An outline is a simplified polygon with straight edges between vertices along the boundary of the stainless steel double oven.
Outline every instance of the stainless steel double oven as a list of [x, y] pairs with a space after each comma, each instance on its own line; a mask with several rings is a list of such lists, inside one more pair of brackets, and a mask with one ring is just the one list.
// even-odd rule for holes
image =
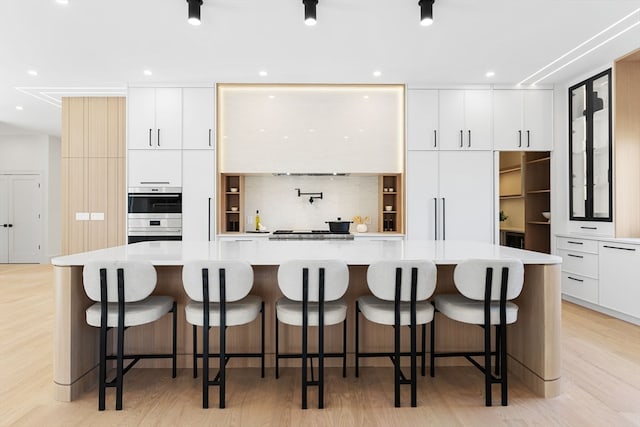
[[171, 240], [182, 240], [182, 187], [135, 187], [128, 190], [128, 243], [134, 243], [144, 241]]

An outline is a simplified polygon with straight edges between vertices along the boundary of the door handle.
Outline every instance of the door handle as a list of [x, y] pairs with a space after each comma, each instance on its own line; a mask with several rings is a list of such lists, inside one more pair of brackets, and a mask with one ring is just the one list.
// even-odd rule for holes
[[438, 215], [437, 198], [433, 198], [434, 202], [434, 240], [437, 240], [438, 224]]
[[446, 226], [445, 222], [446, 218], [445, 201], [445, 198], [443, 196], [442, 201], [442, 240], [446, 240]]
[[436, 148], [437, 146], [437, 130], [434, 130], [434, 142], [433, 147]]
[[530, 130], [528, 130], [526, 131], [527, 135], [527, 147], [530, 147]]
[[580, 282], [584, 282], [584, 280], [575, 278], [570, 276], [567, 276], [567, 278], [572, 280], [575, 281]]
[[615, 246], [603, 245], [604, 248], [614, 249], [618, 250], [635, 251], [637, 250], [635, 248], [631, 248], [619, 247]]
[[208, 199], [208, 241], [211, 241], [211, 202], [212, 198], [210, 196]]
[[470, 149], [471, 145], [471, 130], [468, 130], [468, 146]]
[[522, 145], [522, 130], [518, 130], [518, 141], [519, 139], [518, 145], [519, 149]]
[[152, 130], [150, 127], [149, 132], [149, 145], [151, 148], [152, 144]]
[[572, 254], [568, 253], [567, 256], [577, 258], [582, 258], [580, 259], [584, 258], [584, 256]]
[[8, 227], [11, 228], [13, 227], [13, 224], [8, 224]]
[[8, 224], [3, 224], [3, 227], [6, 228], [8, 227]]
[[157, 134], [157, 146], [160, 147], [160, 130], [158, 127]]
[[463, 146], [463, 130], [460, 130], [460, 148], [464, 147]]
[[211, 141], [211, 139], [212, 129], [208, 129], [208, 144], [210, 148], [212, 146]]

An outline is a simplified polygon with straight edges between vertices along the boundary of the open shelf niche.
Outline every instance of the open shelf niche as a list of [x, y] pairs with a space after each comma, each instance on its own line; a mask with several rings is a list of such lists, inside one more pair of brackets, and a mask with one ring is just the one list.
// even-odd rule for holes
[[222, 195], [221, 200], [221, 215], [218, 216], [221, 220], [220, 229], [225, 233], [244, 232], [243, 209], [243, 197], [244, 177], [240, 175], [222, 174], [220, 182], [221, 184], [220, 194]]
[[378, 222], [378, 232], [401, 233], [403, 230], [402, 225], [402, 182], [400, 173], [391, 175], [381, 175], [379, 178], [379, 205], [380, 219]]

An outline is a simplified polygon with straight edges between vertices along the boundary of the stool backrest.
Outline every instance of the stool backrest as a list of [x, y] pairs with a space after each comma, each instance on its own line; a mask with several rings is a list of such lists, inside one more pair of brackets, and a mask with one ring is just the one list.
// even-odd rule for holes
[[86, 263], [83, 269], [83, 284], [86, 294], [91, 300], [101, 302], [101, 281], [100, 269], [106, 269], [107, 293], [107, 302], [118, 302], [118, 270], [123, 269], [124, 287], [124, 302], [134, 302], [143, 300], [151, 294], [155, 288], [157, 279], [157, 274], [155, 268], [150, 262], [144, 261], [95, 261]]
[[220, 270], [224, 268], [225, 274], [225, 297], [226, 301], [231, 302], [240, 300], [247, 296], [252, 289], [254, 276], [252, 267], [248, 262], [236, 260], [230, 261], [217, 261], [204, 260], [186, 262], [183, 267], [182, 274], [183, 286], [189, 298], [195, 301], [203, 302], [203, 269], [208, 269], [209, 300], [212, 302], [220, 302]]
[[314, 302], [318, 302], [319, 289], [319, 272], [320, 268], [324, 268], [324, 301], [333, 301], [342, 297], [345, 293], [347, 289], [349, 280], [349, 272], [347, 264], [341, 260], [292, 260], [284, 263], [279, 266], [277, 275], [279, 287], [285, 297], [295, 301], [303, 301], [303, 269], [308, 268], [308, 277], [309, 301]]
[[506, 296], [506, 300], [511, 300], [519, 296], [523, 286], [524, 274], [524, 268], [522, 262], [517, 259], [491, 260], [482, 259], [469, 259], [460, 263], [455, 267], [454, 274], [454, 279], [455, 285], [461, 294], [468, 298], [476, 300], [484, 300], [487, 272], [487, 268], [493, 268], [492, 278], [491, 295], [491, 300], [496, 301], [500, 300], [501, 285], [503, 268], [508, 268], [508, 275]]
[[395, 297], [396, 269], [401, 268], [401, 282], [400, 301], [411, 301], [411, 291], [412, 269], [417, 268], [416, 302], [428, 299], [435, 291], [437, 272], [435, 264], [429, 260], [405, 260], [403, 261], [379, 261], [371, 263], [367, 271], [367, 280], [368, 286], [374, 296], [383, 300], [394, 301]]

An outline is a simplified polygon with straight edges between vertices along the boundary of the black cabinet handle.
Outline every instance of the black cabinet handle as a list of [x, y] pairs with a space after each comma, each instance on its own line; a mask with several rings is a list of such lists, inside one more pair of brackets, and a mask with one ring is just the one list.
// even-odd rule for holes
[[213, 146], [211, 144], [211, 139], [212, 129], [209, 129], [208, 132], [208, 143], [209, 147]]
[[527, 147], [530, 147], [530, 131], [528, 130], [526, 131], [527, 135]]
[[437, 240], [438, 222], [438, 215], [437, 198], [434, 198], [434, 240]]
[[158, 129], [157, 132], [157, 146], [160, 147], [160, 129]]
[[434, 143], [433, 147], [436, 148], [437, 146], [437, 130], [434, 130]]
[[581, 245], [585, 244], [583, 242], [571, 241], [567, 241], [567, 243], [572, 244]]
[[210, 196], [208, 199], [208, 241], [211, 241], [211, 202], [212, 198]]
[[597, 230], [597, 227], [581, 226], [580, 228], [582, 229], [593, 230]]
[[522, 145], [522, 131], [520, 130], [518, 130], [518, 135], [519, 133], [518, 138], [519, 142], [518, 143], [518, 147], [521, 147]]
[[150, 127], [149, 132], [149, 145], [151, 148], [152, 144], [152, 130]]
[[460, 148], [464, 147], [463, 146], [463, 130], [460, 130]]
[[6, 228], [8, 227], [8, 224], [3, 224], [3, 227]]
[[470, 149], [471, 145], [471, 130], [468, 130], [468, 146]]
[[446, 217], [445, 204], [445, 199], [443, 196], [442, 201], [442, 240], [445, 240], [446, 238], [446, 232], [445, 221]]
[[8, 224], [8, 227], [11, 228], [13, 227], [13, 224]]
[[578, 282], [585, 282], [583, 281], [585, 280], [576, 278], [569, 276], [567, 276], [567, 278]]
[[571, 254], [567, 254], [570, 257], [579, 258], [583, 259], [581, 258], [584, 258], [584, 256]]
[[632, 251], [636, 251], [636, 249], [634, 248], [617, 247], [615, 246], [603, 245], [604, 248], [614, 249], [621, 250]]

